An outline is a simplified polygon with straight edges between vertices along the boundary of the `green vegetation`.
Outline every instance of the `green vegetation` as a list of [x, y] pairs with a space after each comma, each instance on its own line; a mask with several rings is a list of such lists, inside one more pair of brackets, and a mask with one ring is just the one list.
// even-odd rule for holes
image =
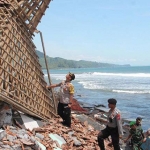
[[[102, 63], [89, 61], [79, 60], [81, 61], [69, 60], [57, 57], [53, 58], [48, 56], [46, 56], [49, 68], [53, 69], [62, 68], [94, 68], [98, 67], [96, 68], [101, 67], [116, 67], [121, 65], [110, 64], [106, 63]], [[36, 51], [39, 58], [40, 63], [42, 67], [42, 69], [45, 69], [46, 68], [45, 63], [44, 54], [41, 52], [37, 50]]]

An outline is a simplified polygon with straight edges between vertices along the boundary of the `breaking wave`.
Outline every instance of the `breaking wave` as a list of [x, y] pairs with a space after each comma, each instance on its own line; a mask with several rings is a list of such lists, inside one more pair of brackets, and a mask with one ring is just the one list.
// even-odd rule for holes
[[95, 75], [98, 76], [98, 75], [103, 76], [117, 76], [130, 77], [150, 77], [150, 74], [148, 73], [103, 73], [99, 72], [95, 72], [91, 74]]
[[137, 94], [150, 94], [150, 91], [136, 91], [122, 90], [111, 90], [114, 92], [120, 93], [124, 93]]

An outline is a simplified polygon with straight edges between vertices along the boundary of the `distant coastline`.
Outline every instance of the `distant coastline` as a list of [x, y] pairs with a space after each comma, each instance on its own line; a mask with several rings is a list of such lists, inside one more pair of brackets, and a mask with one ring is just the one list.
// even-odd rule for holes
[[[53, 57], [46, 56], [48, 64], [48, 66], [52, 69], [56, 69], [71, 68], [94, 68], [109, 67], [130, 67], [130, 64], [121, 65], [115, 64], [104, 63], [91, 61], [80, 60], [78, 61], [73, 60], [69, 60], [58, 57], [53, 58]], [[41, 65], [42, 69], [45, 69], [46, 67], [45, 63], [44, 54], [41, 52], [37, 50], [36, 51], [36, 52], [39, 58], [39, 61]]]

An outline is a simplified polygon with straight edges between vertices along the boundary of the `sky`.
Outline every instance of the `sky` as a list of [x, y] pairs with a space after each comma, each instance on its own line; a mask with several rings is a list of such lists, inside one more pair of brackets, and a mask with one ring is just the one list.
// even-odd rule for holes
[[[71, 60], [84, 60], [100, 62], [106, 63], [121, 64], [129, 64], [133, 66], [150, 66], [150, 4], [150, 0], [54, 0], [50, 2], [49, 7], [46, 11], [39, 24], [37, 29], [42, 32], [46, 53], [49, 57], [59, 57]], [[39, 51], [43, 52], [40, 39], [40, 35], [35, 33], [34, 42], [36, 46]]]

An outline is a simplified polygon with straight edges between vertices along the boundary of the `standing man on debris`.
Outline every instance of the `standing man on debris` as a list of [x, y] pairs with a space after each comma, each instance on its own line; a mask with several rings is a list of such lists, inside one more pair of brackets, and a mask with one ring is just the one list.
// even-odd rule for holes
[[53, 84], [49, 86], [47, 86], [47, 89], [58, 87], [60, 87], [59, 96], [60, 97], [59, 100], [58, 106], [57, 110], [58, 114], [63, 120], [62, 124], [69, 127], [71, 126], [71, 102], [73, 98], [74, 91], [74, 87], [72, 83], [70, 82], [75, 79], [75, 75], [74, 74], [69, 72], [66, 76], [66, 80], [62, 81], [62, 82], [57, 84]]
[[108, 138], [108, 136], [111, 136], [112, 140], [112, 145], [113, 143], [114, 150], [120, 150], [119, 142], [119, 138], [122, 138], [123, 133], [121, 117], [120, 111], [116, 108], [116, 103], [117, 103], [116, 99], [112, 98], [110, 99], [108, 99], [108, 106], [110, 109], [108, 113], [107, 124], [106, 128], [104, 130], [100, 131], [100, 133], [98, 135], [98, 144], [101, 150], [105, 150], [104, 141], [105, 138]]

